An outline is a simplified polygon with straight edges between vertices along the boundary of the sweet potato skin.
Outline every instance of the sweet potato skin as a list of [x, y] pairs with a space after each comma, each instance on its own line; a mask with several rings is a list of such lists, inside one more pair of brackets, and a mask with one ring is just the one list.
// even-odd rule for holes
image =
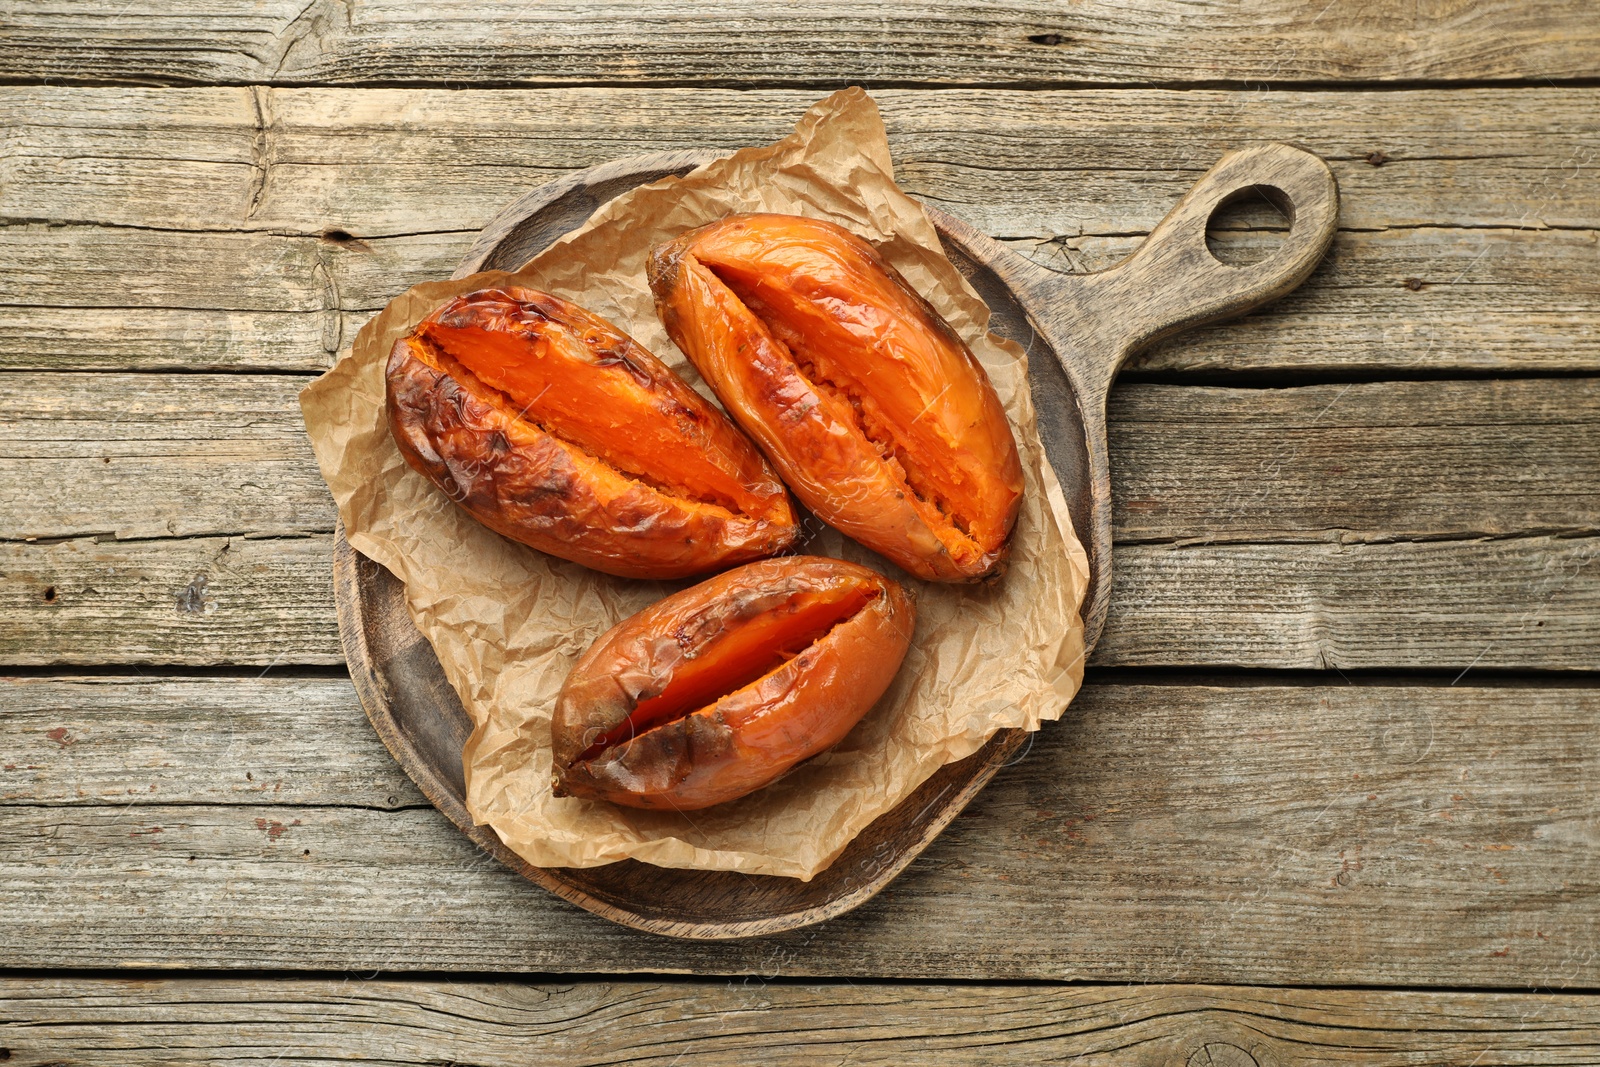
[[979, 362], [935, 310], [861, 239], [831, 223], [784, 215], [737, 215], [683, 234], [653, 251], [648, 271], [659, 314], [670, 335], [803, 502], [822, 519], [922, 579], [970, 582], [993, 574], [1005, 559], [1023, 488], [1021, 465], [1008, 419]]
[[783, 552], [800, 534], [787, 492], [750, 442], [718, 411], [655, 357], [603, 320], [559, 298], [530, 289], [506, 288], [469, 293], [439, 308], [393, 347], [387, 369], [387, 407], [391, 433], [406, 461], [484, 525], [513, 540], [609, 574], [648, 580], [686, 577]]
[[[623, 621], [594, 643], [574, 668], [558, 697], [552, 724], [554, 793], [649, 809], [694, 810], [733, 800], [777, 779], [800, 762], [835, 745], [866, 714], [891, 683], [908, 648], [915, 621], [915, 608], [901, 585], [856, 564], [821, 557], [796, 556], [750, 563], [680, 592]], [[700, 657], [714, 656], [748, 626], [782, 627], [782, 613], [808, 597], [860, 600], [862, 606], [784, 662], [754, 680], [689, 712], [594, 753], [595, 740], [625, 724], [639, 704], [662, 693]]]

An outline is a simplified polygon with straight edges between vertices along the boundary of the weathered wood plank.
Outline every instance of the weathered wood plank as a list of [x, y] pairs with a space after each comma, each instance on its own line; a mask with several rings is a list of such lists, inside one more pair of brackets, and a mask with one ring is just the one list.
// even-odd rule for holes
[[330, 534], [293, 538], [205, 537], [118, 542], [77, 539], [54, 544], [0, 543], [0, 663], [26, 665], [130, 663], [279, 665], [344, 663], [332, 594]]
[[209, 371], [321, 372], [331, 365], [342, 339], [347, 345], [372, 312], [344, 312], [337, 317], [316, 311], [272, 311], [145, 307], [62, 307], [9, 305], [0, 316], [0, 370], [84, 370], [200, 372]]
[[310, 1064], [474, 1063], [483, 1067], [601, 1063], [765, 1065], [1039, 1063], [1177, 1065], [1467, 1063], [1478, 1065], [1594, 1063], [1600, 1056], [1600, 1005], [1585, 995], [1256, 988], [1233, 986], [884, 985], [769, 982], [579, 982], [527, 984], [442, 981], [173, 979], [131, 980], [62, 978], [0, 980], [0, 1038], [19, 1067], [116, 1055], [121, 1064], [254, 1064], [275, 1059]]
[[697, 85], [895, 83], [1021, 85], [1438, 81], [1593, 77], [1600, 69], [1600, 38], [1581, 0], [1529, 5], [1502, 0], [1463, 6], [1441, 0], [1379, 8], [1272, 0], [1245, 8], [1164, 0], [1134, 0], [1067, 9], [1042, 2], [895, 1], [870, 5], [770, 4], [759, 13], [666, 1], [542, 4], [525, 12], [453, 0], [423, 6], [392, 0], [350, 6], [327, 0], [278, 0], [246, 6], [197, 7], [166, 0], [116, 14], [84, 0], [32, 0], [15, 6], [0, 37], [0, 75], [12, 79], [123, 81], [138, 83], [418, 84], [548, 84], [602, 82]]
[[[65, 308], [170, 310], [208, 312], [311, 312], [337, 323], [341, 308], [373, 312], [412, 283], [450, 275], [473, 234], [430, 235], [370, 242], [358, 254], [339, 256], [326, 242], [254, 232], [175, 232], [93, 226], [52, 226], [38, 223], [0, 227], [0, 260], [9, 268], [0, 279], [0, 304], [55, 310]], [[314, 368], [328, 363], [326, 346], [319, 343], [301, 359]]]
[[[174, 91], [35, 88], [0, 91], [0, 124], [10, 127], [0, 158], [0, 262], [0, 302], [14, 305], [0, 334], [0, 367], [261, 367], [320, 370], [359, 320], [409, 283], [450, 272], [478, 226], [522, 191], [570, 168], [645, 150], [759, 143], [779, 135], [814, 94], [573, 90], [480, 92], [223, 89]], [[1055, 267], [1101, 266], [1149, 229], [1222, 151], [1254, 138], [1292, 138], [1331, 158], [1345, 190], [1344, 226], [1332, 260], [1301, 292], [1244, 326], [1218, 328], [1164, 347], [1139, 364], [1151, 368], [1494, 367], [1595, 368], [1600, 311], [1590, 271], [1600, 236], [1600, 183], [1593, 179], [1600, 91], [1473, 90], [1374, 95], [1352, 110], [1347, 94], [1114, 91], [1053, 93], [885, 92], [881, 99], [904, 185]], [[156, 328], [175, 327], [170, 348], [160, 348]], [[1381, 168], [1365, 161], [1377, 149], [1389, 156]], [[125, 340], [115, 313], [132, 312]]]
[[1106, 628], [1090, 662], [1100, 666], [1196, 665], [1323, 669], [1409, 667], [1456, 670], [1470, 668], [1600, 670], [1600, 537], [1571, 539], [1543, 537], [1385, 544], [1255, 545], [1251, 544], [1131, 545], [1117, 549], [1112, 598]]
[[[626, 931], [563, 904], [486, 859], [432, 809], [367, 809], [388, 762], [341, 679], [275, 679], [25, 680], [6, 682], [7, 705], [23, 708], [22, 729], [6, 732], [0, 824], [0, 966], [186, 966], [533, 972], [687, 971], [785, 976], [1174, 980], [1294, 983], [1592, 987], [1600, 977], [1597, 959], [1600, 801], [1591, 785], [1600, 768], [1600, 691], [1587, 689], [1359, 686], [1230, 688], [1093, 684], [883, 896], [842, 920], [789, 935], [744, 943], [678, 943]], [[145, 723], [152, 737], [134, 750], [145, 766], [116, 767], [118, 747]], [[322, 739], [335, 758], [318, 768], [310, 739]], [[252, 794], [247, 772], [273, 791]], [[360, 781], [361, 761], [371, 761], [373, 782]]]
[[31, 388], [17, 396], [0, 423], [0, 480], [20, 488], [0, 502], [0, 539], [112, 536], [119, 539], [228, 534], [270, 536], [332, 531], [337, 517], [300, 418], [296, 395], [306, 379], [274, 375], [169, 375], [52, 374], [33, 376]]
[[[1228, 665], [1286, 669], [1600, 669], [1600, 538], [1528, 537], [1386, 544], [1274, 543], [1131, 544], [1117, 548], [1113, 597], [1107, 627], [1090, 663], [1099, 666], [1219, 667]], [[125, 542], [76, 540], [53, 544], [0, 543], [0, 663], [26, 665], [172, 664], [207, 665], [342, 664], [329, 575], [332, 545], [328, 534], [291, 539], [191, 538]]]
[[0, 706], [5, 707], [5, 729], [0, 739], [0, 803], [122, 805], [205, 804], [319, 806], [360, 806], [391, 809], [427, 805], [426, 799], [391, 758], [363, 716], [352, 686], [342, 678], [284, 678], [268, 671], [259, 678], [145, 678], [138, 676], [71, 678], [0, 678]]
[[[366, 240], [357, 245], [261, 234], [184, 234], [82, 227], [29, 225], [0, 228], [0, 260], [11, 267], [0, 279], [0, 302], [11, 302], [0, 322], [0, 369], [256, 370], [321, 371], [374, 311], [410, 284], [449, 275], [472, 239], [470, 232]], [[1243, 321], [1182, 335], [1135, 358], [1129, 369], [1146, 372], [1334, 371], [1345, 372], [1600, 371], [1600, 300], [1592, 282], [1600, 232], [1442, 229], [1337, 234], [1331, 256], [1302, 289]], [[1133, 246], [1136, 238], [1011, 242], [1025, 255], [1058, 269], [1071, 263], [1107, 265]]]
[[[1115, 529], [1119, 541], [1112, 621], [1094, 662], [1121, 665], [1236, 664], [1269, 667], [1600, 667], [1594, 621], [1600, 570], [1590, 566], [1600, 543], [1600, 384], [1590, 379], [1349, 384], [1266, 390], [1132, 384], [1117, 391], [1112, 411]], [[303, 379], [252, 375], [193, 376], [66, 374], [39, 377], [0, 426], [0, 478], [33, 489], [0, 502], [0, 616], [9, 624], [0, 651], [12, 663], [340, 663], [327, 575], [333, 509], [305, 440], [293, 396]]]
[[[1128, 384], [1116, 390], [1110, 410], [1115, 534], [1118, 541], [1249, 540], [1382, 540], [1600, 531], [1600, 378], [1335, 384], [1273, 389]], [[334, 511], [304, 433], [296, 398], [303, 378], [262, 375], [41, 374], [14, 400], [0, 426], [0, 477], [33, 490], [0, 501], [0, 540], [114, 536], [119, 539], [230, 534], [269, 535], [332, 532]]]
[[[642, 152], [696, 148], [733, 149], [781, 137], [818, 92], [602, 89], [473, 91], [221, 88], [178, 91], [7, 86], [0, 94], [0, 123], [8, 127], [0, 210], [4, 217], [188, 230], [258, 230], [313, 235], [335, 227], [363, 237], [479, 228], [516, 195], [563, 172]], [[1223, 151], [1258, 140], [1293, 140], [1329, 159], [1344, 191], [1341, 224], [1353, 230], [1405, 226], [1594, 227], [1600, 224], [1600, 184], [1592, 175], [1600, 140], [1596, 89], [1476, 89], [1359, 94], [1333, 92], [1105, 90], [1042, 92], [887, 90], [877, 94], [902, 185], [999, 237], [1146, 233]]]
[[1209, 539], [1263, 540], [1337, 535], [1343, 541], [1567, 531], [1600, 532], [1600, 379], [1504, 380], [1348, 383], [1275, 389], [1244, 389], [1130, 384], [1114, 390], [1109, 408], [1115, 534], [1119, 541]]
[[[1099, 666], [1238, 666], [1280, 669], [1465, 669], [1600, 670], [1600, 538], [1529, 537], [1385, 544], [1211, 543], [1119, 547], [1110, 619], [1090, 663]], [[30, 552], [29, 546], [0, 545], [0, 585], [16, 636], [0, 636], [0, 662], [24, 665], [135, 663], [206, 665], [336, 664], [343, 662], [327, 576], [332, 540], [322, 535], [300, 539], [262, 540], [216, 538], [114, 543], [74, 541]]]

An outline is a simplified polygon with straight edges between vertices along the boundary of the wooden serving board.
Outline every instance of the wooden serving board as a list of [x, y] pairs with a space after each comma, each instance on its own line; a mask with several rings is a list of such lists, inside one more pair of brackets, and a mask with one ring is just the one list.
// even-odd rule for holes
[[[1078, 536], [1089, 555], [1091, 581], [1084, 607], [1086, 648], [1092, 648], [1103, 627], [1110, 587], [1110, 489], [1105, 430], [1105, 399], [1116, 370], [1137, 348], [1183, 329], [1244, 313], [1297, 287], [1322, 258], [1335, 229], [1339, 199], [1332, 174], [1318, 157], [1286, 145], [1266, 143], [1229, 154], [1207, 173], [1127, 261], [1098, 274], [1060, 275], [1039, 267], [943, 212], [928, 208], [951, 259], [992, 311], [991, 330], [1018, 343], [1030, 354], [1029, 375], [1041, 437], [1064, 492]], [[431, 647], [411, 623], [399, 580], [349, 546], [341, 527], [335, 540], [334, 577], [342, 641], [357, 693], [383, 742], [432, 803], [476, 843], [524, 876], [589, 911], [634, 928], [679, 937], [726, 938], [778, 933], [843, 914], [875, 895], [916, 857], [1024, 745], [1024, 730], [1001, 731], [974, 755], [941, 768], [894, 810], [873, 822], [814, 880], [663, 868], [631, 860], [593, 868], [540, 868], [529, 865], [467, 814], [461, 752], [471, 726]], [[597, 166], [542, 187], [509, 206], [481, 234], [455, 276], [487, 269], [515, 269], [584, 221], [604, 202], [643, 183], [686, 172], [715, 155], [686, 151], [637, 157]], [[1206, 247], [1205, 228], [1219, 206], [1244, 195], [1267, 195], [1290, 213], [1291, 230], [1274, 254], [1247, 267], [1221, 264]]]

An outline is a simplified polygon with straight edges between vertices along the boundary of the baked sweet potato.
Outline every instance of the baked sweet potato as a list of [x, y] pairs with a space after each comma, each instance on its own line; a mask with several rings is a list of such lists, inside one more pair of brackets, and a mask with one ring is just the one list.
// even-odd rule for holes
[[864, 241], [835, 224], [791, 215], [738, 215], [688, 232], [653, 250], [648, 272], [658, 311], [670, 335], [805, 505], [827, 522], [920, 578], [967, 582], [991, 574], [1005, 557], [1024, 488], [1019, 458], [1007, 417], [979, 362], [946, 322]]
[[470, 292], [437, 309], [394, 345], [387, 368], [388, 412], [392, 435], [409, 463], [481, 522], [509, 538], [600, 571], [627, 577], [662, 579], [693, 575], [781, 552], [793, 545], [799, 531], [787, 491], [753, 446], [726, 417], [641, 346], [599, 317], [556, 297], [524, 287]]
[[914, 625], [915, 608], [900, 585], [860, 565], [822, 557], [795, 556], [747, 564], [684, 590], [623, 621], [594, 643], [573, 669], [558, 698], [552, 721], [554, 794], [595, 798], [638, 808], [694, 810], [738, 798], [776, 779], [796, 764], [836, 744], [864, 716], [890, 684], [906, 652]]

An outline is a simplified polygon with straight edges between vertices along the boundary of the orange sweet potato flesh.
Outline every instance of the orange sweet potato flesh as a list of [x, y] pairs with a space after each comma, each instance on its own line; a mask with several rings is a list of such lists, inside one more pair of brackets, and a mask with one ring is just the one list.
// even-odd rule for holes
[[521, 543], [609, 574], [665, 580], [699, 574], [787, 550], [800, 533], [787, 491], [750, 441], [714, 407], [647, 351], [604, 320], [564, 300], [528, 288], [500, 288], [467, 293], [435, 311], [395, 345], [386, 371], [391, 434], [409, 463], [486, 526]]
[[593, 798], [638, 808], [693, 810], [733, 800], [775, 780], [799, 763], [836, 744], [865, 715], [890, 684], [908, 648], [915, 620], [914, 606], [900, 585], [860, 565], [821, 557], [795, 556], [747, 564], [680, 592], [627, 619], [599, 639], [579, 661], [561, 691], [553, 716], [553, 788], [556, 795]]
[[1024, 487], [1019, 457], [1007, 417], [979, 362], [949, 326], [866, 242], [832, 223], [784, 215], [737, 215], [686, 233], [653, 251], [648, 272], [659, 314], [673, 339], [807, 507], [831, 525], [921, 578], [969, 582], [990, 575], [1005, 559]]

